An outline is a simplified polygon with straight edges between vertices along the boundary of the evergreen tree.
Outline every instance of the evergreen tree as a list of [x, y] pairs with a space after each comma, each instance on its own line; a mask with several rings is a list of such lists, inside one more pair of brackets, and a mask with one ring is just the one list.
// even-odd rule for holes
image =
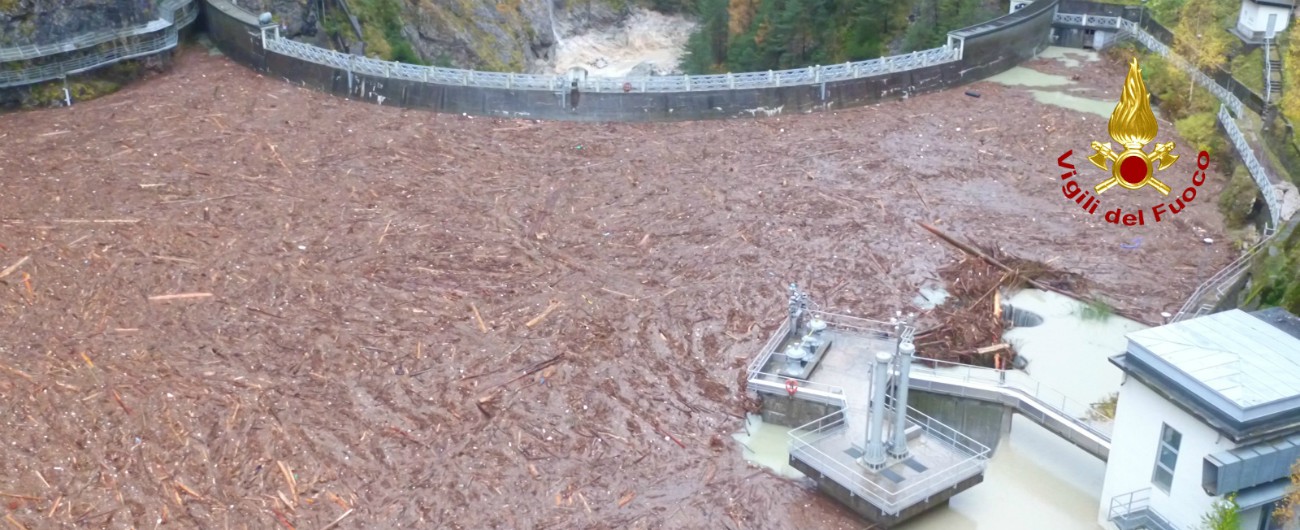
[[728, 49], [727, 64], [731, 71], [755, 71], [768, 69], [759, 53], [755, 30], [754, 30], [739, 35], [731, 41]]
[[716, 73], [726, 61], [728, 34], [727, 36], [729, 18], [727, 0], [701, 0], [697, 6], [699, 18], [702, 22], [696, 32], [689, 37], [681, 67], [688, 73], [695, 74]]
[[990, 0], [910, 0], [906, 2], [889, 2], [885, 0], [716, 0], [680, 0], [699, 2], [700, 24], [696, 34], [688, 43], [688, 52], [682, 67], [692, 73], [711, 71], [755, 71], [796, 68], [819, 64], [825, 65], [876, 58], [891, 52], [890, 46], [902, 39], [903, 52], [941, 46], [946, 40], [946, 32], [999, 15], [998, 3]]

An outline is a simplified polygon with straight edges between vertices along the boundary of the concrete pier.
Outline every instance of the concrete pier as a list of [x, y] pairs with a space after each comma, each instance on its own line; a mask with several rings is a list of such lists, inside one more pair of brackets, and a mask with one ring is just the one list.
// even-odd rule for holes
[[[948, 498], [981, 482], [991, 452], [988, 447], [939, 421], [906, 406], [901, 389], [902, 369], [895, 375], [893, 358], [903, 343], [907, 359], [911, 359], [910, 327], [900, 331], [899, 325], [809, 310], [802, 318], [817, 319], [827, 325], [821, 333], [829, 345], [821, 354], [819, 361], [801, 380], [780, 375], [789, 360], [783, 353], [791, 343], [803, 340], [801, 320], [791, 319], [780, 328], [751, 365], [746, 387], [760, 399], [764, 421], [795, 427], [790, 433], [789, 464], [817, 482], [819, 489], [873, 523], [889, 528], [946, 502]], [[889, 400], [885, 396], [892, 380], [898, 393]], [[825, 410], [823, 417], [807, 418]]]

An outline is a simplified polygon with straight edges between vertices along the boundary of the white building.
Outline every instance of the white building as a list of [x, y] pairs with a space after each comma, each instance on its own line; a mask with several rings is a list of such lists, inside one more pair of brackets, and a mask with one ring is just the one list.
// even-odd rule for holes
[[1300, 318], [1277, 308], [1250, 313], [1233, 310], [1131, 333], [1127, 352], [1110, 359], [1126, 373], [1118, 398], [1111, 448], [1104, 481], [1099, 521], [1105, 529], [1200, 530], [1202, 518], [1215, 500], [1234, 492], [1241, 509], [1242, 530], [1280, 530], [1282, 526], [1270, 516], [1275, 502], [1283, 496], [1289, 484], [1289, 466], [1300, 459]]
[[1265, 39], [1272, 39], [1287, 28], [1294, 6], [1294, 0], [1241, 0], [1241, 7], [1237, 24], [1231, 31], [1248, 44], [1262, 44]]

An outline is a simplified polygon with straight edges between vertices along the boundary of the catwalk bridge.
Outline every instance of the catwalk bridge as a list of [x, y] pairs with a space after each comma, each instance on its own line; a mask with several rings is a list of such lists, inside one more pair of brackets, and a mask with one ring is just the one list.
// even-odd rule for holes
[[1000, 370], [917, 357], [912, 367], [910, 384], [914, 390], [1001, 405], [1019, 414], [1103, 461], [1108, 459], [1110, 448], [1111, 420], [1102, 416], [1093, 406], [1080, 403], [1051, 388], [1047, 387], [1018, 370]]

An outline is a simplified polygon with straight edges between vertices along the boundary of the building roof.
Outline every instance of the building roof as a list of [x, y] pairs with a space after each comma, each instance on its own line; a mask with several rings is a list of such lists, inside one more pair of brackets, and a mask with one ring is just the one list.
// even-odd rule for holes
[[1256, 318], [1266, 322], [1296, 338], [1300, 338], [1300, 318], [1279, 307], [1270, 308], [1249, 313]]
[[1231, 310], [1128, 334], [1130, 341], [1193, 379], [1205, 388], [1218, 394], [1240, 408], [1244, 409], [1300, 395], [1300, 339], [1253, 315], [1240, 310]]
[[1239, 443], [1263, 437], [1279, 435], [1300, 427], [1300, 319], [1281, 310], [1266, 310], [1253, 314], [1234, 309], [1197, 318], [1130, 333], [1127, 353], [1111, 358], [1114, 363], [1172, 401]]
[[1290, 8], [1295, 6], [1294, 0], [1248, 0], [1254, 3], [1260, 5], [1277, 7], [1282, 8]]

